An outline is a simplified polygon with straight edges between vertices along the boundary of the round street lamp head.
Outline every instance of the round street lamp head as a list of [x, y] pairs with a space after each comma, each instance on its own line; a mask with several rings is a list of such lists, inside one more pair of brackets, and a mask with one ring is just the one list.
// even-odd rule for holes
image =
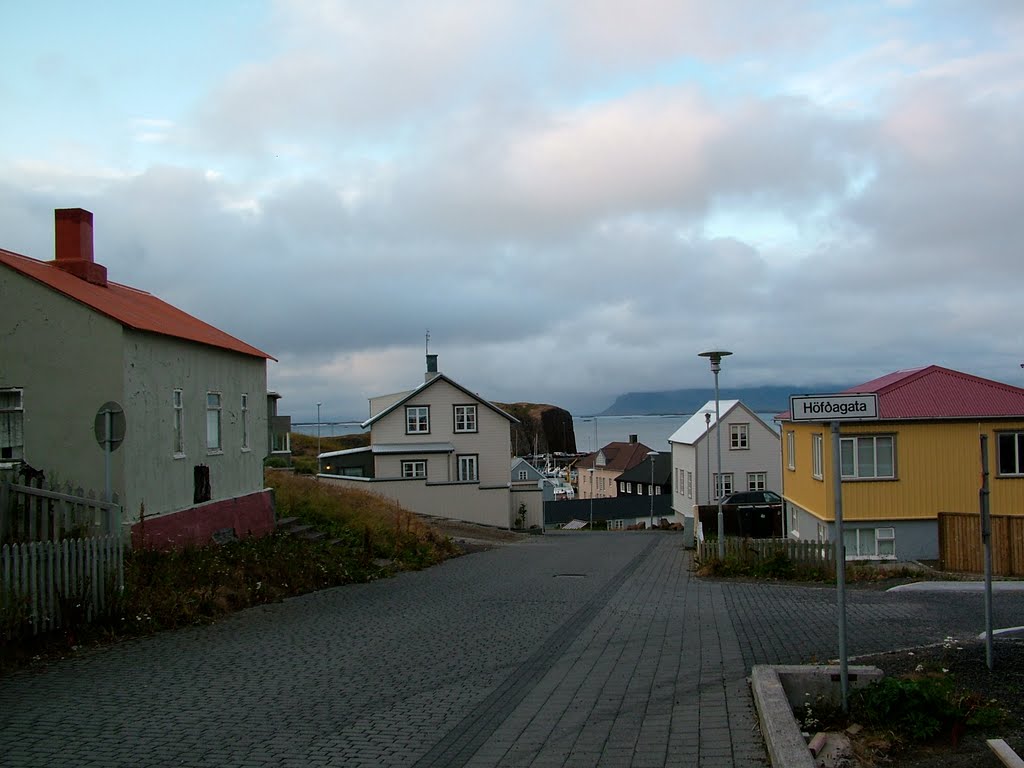
[[711, 368], [712, 372], [717, 373], [720, 369], [721, 358], [732, 354], [732, 352], [723, 350], [713, 350], [699, 353], [699, 356], [710, 358]]

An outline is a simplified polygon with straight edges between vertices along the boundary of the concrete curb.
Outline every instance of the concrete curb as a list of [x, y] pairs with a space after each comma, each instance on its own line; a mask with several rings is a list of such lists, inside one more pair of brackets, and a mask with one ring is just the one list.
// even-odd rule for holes
[[[803, 704], [805, 697], [810, 696], [817, 700], [822, 697], [835, 702], [840, 701], [839, 682], [840, 668], [836, 665], [756, 665], [752, 668], [751, 683], [754, 700], [771, 765], [775, 768], [815, 768], [815, 761], [810, 752], [793, 713], [794, 708]], [[877, 667], [852, 666], [847, 669], [850, 688], [863, 687], [881, 678], [884, 674]]]

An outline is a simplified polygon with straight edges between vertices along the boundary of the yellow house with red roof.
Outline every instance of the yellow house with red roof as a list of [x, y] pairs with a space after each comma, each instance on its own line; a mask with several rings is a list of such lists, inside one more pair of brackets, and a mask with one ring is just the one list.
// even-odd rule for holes
[[[151, 294], [108, 280], [106, 268], [94, 260], [92, 213], [81, 209], [60, 209], [55, 214], [55, 260], [45, 262], [0, 249], [0, 326], [3, 330], [3, 356], [0, 365], [0, 464], [10, 466], [24, 463], [45, 472], [50, 479], [103, 493], [106, 484], [105, 453], [98, 443], [93, 425], [99, 408], [110, 401], [122, 407], [127, 427], [122, 445], [111, 454], [111, 488], [118, 495], [127, 524], [137, 522], [144, 508], [146, 542], [159, 546], [208, 541], [213, 533], [231, 528], [238, 536], [270, 530], [274, 523], [271, 494], [263, 488], [263, 462], [268, 446], [268, 406], [266, 363], [272, 356], [166, 303]], [[133, 528], [134, 543], [142, 542], [143, 528]]]
[[[978, 513], [981, 466], [980, 435], [988, 435], [991, 514], [1024, 514], [1024, 389], [934, 365], [896, 372], [845, 390], [849, 393], [877, 393], [879, 417], [878, 421], [841, 423], [840, 440], [844, 535], [847, 559], [937, 559], [939, 512]], [[788, 412], [779, 415], [782, 438], [782, 469], [786, 524], [789, 537], [815, 541], [834, 541], [833, 463], [829, 423], [793, 422]]]

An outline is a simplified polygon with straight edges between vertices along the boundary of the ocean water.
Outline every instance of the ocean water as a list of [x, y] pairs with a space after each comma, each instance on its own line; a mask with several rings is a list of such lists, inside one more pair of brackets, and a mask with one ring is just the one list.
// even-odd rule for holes
[[[638, 441], [657, 451], [668, 451], [668, 438], [684, 423], [690, 418], [691, 414], [653, 415], [591, 417], [573, 416], [573, 427], [578, 451], [589, 453], [606, 444], [616, 441], [627, 442], [631, 435], [637, 435]], [[364, 431], [357, 422], [322, 422], [319, 426], [321, 436], [325, 437], [358, 434]], [[312, 436], [317, 435], [317, 424], [297, 423], [293, 425], [293, 431]], [[772, 420], [776, 413], [760, 413], [759, 416], [771, 426], [779, 428]]]
[[[637, 435], [637, 440], [654, 450], [666, 452], [669, 448], [668, 438], [690, 418], [692, 414], [680, 414], [676, 415], [653, 415], [594, 417], [573, 417], [573, 425], [577, 448], [581, 452], [592, 452], [598, 448], [614, 441], [628, 442], [631, 435]], [[757, 415], [778, 431], [778, 426], [772, 420], [776, 413], [758, 413]]]

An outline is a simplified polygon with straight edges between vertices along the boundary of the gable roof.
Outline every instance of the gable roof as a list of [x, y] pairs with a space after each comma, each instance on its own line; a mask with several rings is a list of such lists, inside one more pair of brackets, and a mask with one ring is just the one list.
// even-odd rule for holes
[[[694, 444], [709, 431], [711, 426], [716, 425], [715, 406], [715, 400], [709, 400], [667, 439], [671, 443]], [[728, 400], [719, 400], [719, 408], [720, 414], [723, 419], [736, 407], [741, 403], [737, 398]], [[706, 413], [710, 415], [710, 422], [707, 422], [704, 415]]]
[[177, 308], [146, 292], [113, 282], [99, 285], [69, 273], [55, 266], [53, 262], [44, 262], [5, 250], [0, 249], [0, 264], [134, 330], [149, 332], [216, 347], [251, 356], [274, 360], [272, 356]]
[[[651, 483], [651, 459], [645, 455], [643, 460], [621, 473], [616, 480], [628, 482]], [[669, 483], [672, 473], [672, 455], [668, 452], [662, 452], [653, 458], [654, 462], [653, 470], [654, 484], [663, 486]]]
[[[884, 420], [920, 420], [998, 418], [1024, 418], [1024, 389], [1003, 383], [936, 365], [922, 367], [895, 371], [847, 389], [844, 393], [874, 393], [878, 395], [879, 419]], [[781, 420], [791, 420], [788, 410], [776, 417]]]
[[1024, 389], [935, 365], [920, 368], [896, 371], [848, 389], [847, 393], [877, 393], [879, 401], [879, 417], [883, 419], [937, 419], [1019, 417], [1024, 416]]
[[518, 420], [509, 414], [459, 384], [442, 373], [437, 374], [414, 389], [406, 393], [395, 402], [365, 421], [360, 425], [364, 429], [400, 407], [418, 394], [422, 393], [439, 381], [443, 380], [469, 397], [477, 401], [497, 414], [507, 419], [510, 423], [519, 424]]
[[[622, 472], [645, 460], [652, 449], [642, 443], [622, 442], [611, 442], [600, 449], [583, 457], [576, 464], [576, 468], [585, 470], [592, 468]], [[603, 453], [605, 458], [605, 464], [600, 467], [595, 464], [597, 456]]]
[[522, 457], [513, 457], [511, 464], [511, 471], [515, 472], [518, 470], [525, 470], [532, 479], [541, 479], [545, 477], [544, 473], [534, 466], [526, 459]]

